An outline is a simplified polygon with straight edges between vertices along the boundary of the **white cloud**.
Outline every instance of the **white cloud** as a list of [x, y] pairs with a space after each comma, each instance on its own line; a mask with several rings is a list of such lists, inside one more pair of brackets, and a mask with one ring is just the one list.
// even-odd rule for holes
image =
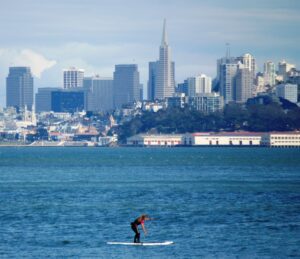
[[56, 60], [49, 60], [42, 55], [29, 49], [23, 49], [18, 55], [13, 58], [13, 61], [14, 65], [19, 66], [27, 66], [31, 67], [32, 74], [36, 77], [40, 78], [42, 73], [43, 72], [48, 69], [52, 67], [56, 64]]
[[24, 49], [20, 50], [9, 48], [1, 48], [0, 51], [0, 106], [5, 106], [6, 86], [5, 79], [8, 74], [9, 67], [14, 66], [26, 66], [31, 67], [32, 74], [37, 78], [42, 78], [42, 73], [46, 71], [55, 66], [57, 62], [54, 60], [50, 60], [45, 57], [41, 54], [37, 52], [30, 49]]
[[[34, 76], [40, 78], [42, 73], [46, 70], [54, 66], [57, 62], [54, 60], [49, 60], [41, 54], [38, 53], [30, 49], [27, 49], [19, 50], [7, 48], [8, 49], [0, 49], [0, 63], [1, 67], [5, 67], [7, 71], [9, 66], [26, 66], [31, 67], [31, 70]], [[6, 73], [2, 71], [0, 71], [4, 74]]]

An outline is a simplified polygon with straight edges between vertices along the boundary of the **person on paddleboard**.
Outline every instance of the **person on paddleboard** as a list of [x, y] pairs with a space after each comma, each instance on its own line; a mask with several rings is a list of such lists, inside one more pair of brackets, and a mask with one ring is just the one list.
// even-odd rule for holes
[[147, 231], [144, 225], [144, 222], [148, 220], [152, 220], [154, 219], [147, 216], [149, 215], [143, 214], [132, 222], [131, 225], [132, 230], [135, 232], [134, 241], [134, 243], [140, 243], [140, 233], [138, 227], [140, 224], [142, 227], [143, 231], [146, 236], [147, 232]]

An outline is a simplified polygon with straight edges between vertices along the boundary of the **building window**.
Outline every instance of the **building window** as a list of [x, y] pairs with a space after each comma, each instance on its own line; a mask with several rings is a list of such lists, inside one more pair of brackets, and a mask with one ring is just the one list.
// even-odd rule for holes
[[230, 140], [229, 143], [229, 145], [233, 145], [232, 140]]
[[250, 139], [249, 144], [249, 145], [253, 145], [253, 143]]
[[239, 145], [242, 145], [242, 141], [239, 141]]

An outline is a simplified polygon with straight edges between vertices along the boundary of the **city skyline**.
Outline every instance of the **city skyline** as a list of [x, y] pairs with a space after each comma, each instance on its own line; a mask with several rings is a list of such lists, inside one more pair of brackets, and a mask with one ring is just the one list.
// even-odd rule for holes
[[[255, 57], [259, 66], [258, 70], [262, 71], [262, 64], [269, 60], [274, 62], [277, 67], [278, 62], [284, 59], [293, 64], [299, 66], [300, 55], [299, 48], [295, 43], [299, 42], [299, 35], [295, 33], [300, 20], [298, 13], [300, 7], [300, 3], [290, 0], [283, 3], [279, 1], [252, 1], [248, 3], [213, 1], [209, 3], [202, 1], [189, 1], [185, 3], [178, 1], [172, 1], [144, 3], [137, 1], [130, 1], [124, 7], [120, 1], [86, 1], [82, 3], [78, 1], [55, 1], [39, 3], [33, 0], [23, 1], [16, 1], [6, 2], [0, 12], [1, 21], [0, 30], [2, 41], [0, 45], [0, 106], [5, 106], [5, 79], [8, 73], [9, 66], [30, 66], [35, 77], [35, 90], [40, 87], [62, 87], [62, 70], [71, 66], [85, 69], [87, 77], [96, 74], [112, 77], [115, 64], [137, 64], [141, 75], [141, 83], [146, 87], [148, 76], [148, 62], [157, 58], [158, 54], [157, 47], [161, 39], [161, 23], [165, 17], [168, 23], [168, 36], [172, 46], [172, 59], [176, 64], [176, 83], [182, 82], [185, 78], [203, 73], [215, 78], [216, 72], [216, 60], [225, 55], [226, 48], [225, 44], [229, 42], [231, 46], [231, 52], [233, 56], [238, 56], [249, 52]], [[114, 8], [117, 3], [122, 5], [122, 14]]]

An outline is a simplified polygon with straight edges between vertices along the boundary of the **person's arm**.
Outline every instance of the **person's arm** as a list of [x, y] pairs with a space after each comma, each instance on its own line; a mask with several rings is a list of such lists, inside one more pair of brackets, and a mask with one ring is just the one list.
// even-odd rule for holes
[[156, 220], [154, 218], [146, 217], [145, 220]]
[[147, 235], [147, 231], [144, 225], [144, 223], [141, 224], [144, 234]]

